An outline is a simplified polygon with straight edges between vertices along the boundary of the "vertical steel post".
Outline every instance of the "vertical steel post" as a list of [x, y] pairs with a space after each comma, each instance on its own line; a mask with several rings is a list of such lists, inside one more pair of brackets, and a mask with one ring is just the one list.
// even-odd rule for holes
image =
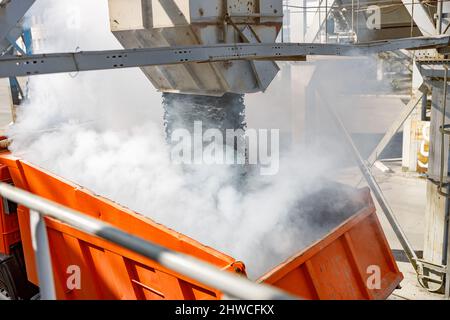
[[328, 43], [328, 0], [325, 0], [325, 43]]
[[436, 25], [436, 32], [438, 35], [442, 34], [442, 23], [443, 5], [443, 0], [439, 1], [438, 0], [437, 7], [437, 11], [436, 16], [437, 14]]
[[424, 92], [422, 96], [421, 111], [421, 120], [423, 121], [427, 121], [427, 107], [428, 97], [427, 92]]
[[354, 0], [352, 0], [351, 7], [352, 7], [351, 12], [351, 27], [353, 35], [355, 33], [354, 28]]
[[32, 244], [34, 250], [37, 267], [37, 269], [41, 299], [44, 300], [56, 300], [56, 295], [54, 285], [54, 281], [48, 240], [46, 227], [43, 215], [36, 211], [30, 209], [30, 221]]
[[[446, 265], [445, 290], [445, 298], [450, 299], [450, 279], [449, 264], [450, 260], [449, 255], [449, 248], [450, 240], [449, 236], [450, 232], [449, 217], [449, 200], [447, 196], [446, 203], [445, 225], [443, 244], [443, 257], [447, 260], [442, 262]], [[441, 152], [440, 185], [440, 189], [442, 190], [444, 170], [444, 164], [445, 156], [444, 158], [445, 148], [445, 126], [446, 112], [448, 89], [448, 67], [446, 64], [444, 67], [445, 71], [444, 80], [444, 89], [442, 118], [442, 126], [441, 130], [442, 134], [441, 139]], [[447, 164], [447, 176], [449, 170]], [[447, 195], [450, 189], [447, 187]]]
[[284, 0], [282, 3], [282, 11], [283, 13], [281, 30], [281, 42], [284, 43], [284, 28], [285, 14], [284, 16], [286, 5]]
[[[445, 267], [446, 265], [445, 284], [445, 290], [444, 294], [445, 298], [450, 300], [450, 230], [450, 218], [448, 214], [446, 214], [446, 222], [445, 220], [446, 226], [446, 237], [444, 240], [446, 243], [446, 253], [446, 260]], [[448, 198], [446, 208], [448, 211]]]
[[318, 31], [316, 37], [316, 41], [318, 37], [318, 42], [321, 43], [321, 39], [320, 35], [322, 30], [321, 8], [322, 0], [318, 0], [318, 17]]
[[[450, 232], [447, 232], [447, 261], [446, 266], [447, 268], [445, 274], [445, 298], [450, 300]], [[450, 220], [447, 214], [447, 229], [450, 229]]]
[[356, 30], [355, 32], [357, 42], [358, 40], [359, 24], [359, 14], [360, 6], [360, 2], [361, 1], [357, 0], [356, 17]]
[[[441, 195], [445, 196], [446, 194], [442, 191], [444, 183], [444, 173], [445, 151], [445, 138], [446, 134], [445, 132], [446, 108], [447, 104], [448, 84], [447, 85], [448, 77], [448, 67], [444, 66], [445, 70], [444, 81], [443, 105], [442, 118], [442, 124], [440, 130], [441, 134], [441, 138], [440, 161], [440, 175], [439, 186], [438, 190]], [[447, 169], [447, 176], [448, 174], [448, 167]]]
[[303, 0], [303, 36], [302, 41], [305, 42], [306, 42], [307, 24], [307, 0]]

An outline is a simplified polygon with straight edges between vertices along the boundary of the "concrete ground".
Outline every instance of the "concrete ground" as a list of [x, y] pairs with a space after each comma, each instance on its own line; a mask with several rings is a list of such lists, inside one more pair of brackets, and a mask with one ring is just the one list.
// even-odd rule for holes
[[[402, 172], [401, 162], [385, 163], [393, 172], [385, 174], [376, 169], [374, 171], [378, 182], [390, 204], [399, 222], [414, 248], [418, 252], [419, 258], [423, 250], [425, 223], [426, 189], [426, 179], [420, 176], [416, 173], [406, 172]], [[393, 299], [421, 300], [444, 299], [443, 295], [431, 293], [419, 285], [415, 272], [411, 265], [403, 254], [397, 254], [402, 252], [401, 246], [380, 208], [378, 208], [378, 213], [384, 230], [395, 256], [400, 269], [405, 278], [401, 284], [402, 288], [394, 292], [392, 296]]]

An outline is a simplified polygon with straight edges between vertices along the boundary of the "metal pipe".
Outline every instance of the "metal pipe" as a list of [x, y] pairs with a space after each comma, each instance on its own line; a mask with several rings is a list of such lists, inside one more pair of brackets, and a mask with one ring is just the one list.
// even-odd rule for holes
[[[304, 10], [303, 15], [303, 36], [302, 41], [305, 42], [306, 42], [307, 24], [307, 12], [308, 11]], [[307, 1], [307, 0], [303, 0], [303, 5], [306, 9]]]
[[443, 4], [443, 0], [439, 0], [437, 4], [437, 16], [436, 25], [437, 23], [436, 30], [438, 35], [440, 35], [442, 32], [442, 22]]
[[[450, 273], [449, 269], [450, 263], [450, 208], [449, 199], [447, 195], [445, 202], [445, 216], [444, 233], [442, 258], [442, 263], [447, 267], [446, 271], [445, 280], [445, 290], [444, 294], [447, 299], [450, 298]], [[446, 109], [447, 105], [448, 85], [448, 65], [443, 66], [445, 70], [444, 81], [443, 108], [442, 115], [441, 140], [441, 152], [440, 175], [440, 183], [439, 190], [442, 190], [444, 177], [445, 145], [446, 145], [445, 140], [446, 130], [445, 132]], [[448, 196], [450, 189], [447, 184], [446, 193]], [[448, 174], [448, 159], [447, 161], [447, 176]]]
[[257, 284], [249, 280], [218, 269], [209, 264], [187, 255], [176, 252], [122, 231], [111, 225], [100, 221], [76, 211], [45, 199], [23, 190], [18, 189], [5, 183], [0, 183], [0, 195], [4, 197], [38, 212], [45, 212], [45, 215], [54, 218], [79, 230], [109, 241], [155, 261], [165, 267], [218, 290], [231, 297], [236, 298], [252, 300], [295, 299], [295, 298], [275, 288], [261, 284]]
[[351, 7], [351, 27], [353, 35], [355, 33], [354, 28], [354, 0], [352, 0]]
[[[444, 294], [446, 299], [450, 299], [450, 231], [449, 233], [450, 228], [450, 224], [449, 205], [449, 201], [447, 198], [446, 203], [446, 225], [446, 236], [444, 239], [444, 245], [446, 257], [445, 266], [446, 266], [445, 283], [445, 290]], [[450, 188], [448, 188], [447, 192], [448, 192]]]
[[427, 96], [427, 92], [424, 92], [421, 99], [422, 99], [421, 108], [421, 119], [422, 121], [426, 121], [427, 117], [427, 100], [428, 102]]
[[[445, 152], [445, 134], [446, 136], [445, 129], [446, 110], [447, 102], [448, 86], [447, 82], [448, 74], [448, 69], [447, 65], [444, 65], [445, 72], [444, 79], [444, 88], [443, 99], [442, 124], [440, 129], [441, 135], [441, 145], [440, 152], [441, 150], [440, 159], [440, 177], [439, 186], [438, 190], [441, 195], [446, 195], [442, 193], [443, 183], [444, 170]], [[448, 167], [447, 170], [448, 172]]]
[[[450, 206], [448, 197], [445, 201], [445, 208], [444, 231], [443, 243], [442, 254], [442, 263], [445, 267], [446, 272], [443, 280], [444, 284], [444, 297], [449, 300], [450, 296], [450, 268], [449, 270], [450, 262], [450, 231], [449, 233], [450, 227]], [[447, 186], [446, 191], [448, 194], [450, 191], [449, 186]]]
[[325, 43], [328, 43], [328, 0], [325, 0]]
[[[442, 254], [442, 264], [448, 266], [449, 257], [448, 256], [449, 245], [448, 241], [449, 235], [449, 212], [449, 194], [450, 188], [446, 183], [446, 192], [442, 191], [444, 184], [444, 173], [445, 151], [446, 141], [445, 143], [446, 129], [446, 110], [447, 106], [448, 86], [448, 66], [444, 65], [445, 74], [444, 75], [444, 87], [443, 98], [442, 119], [440, 131], [441, 132], [440, 167], [440, 177], [438, 189], [439, 194], [446, 197], [445, 202], [445, 217], [444, 232]], [[445, 292], [445, 296], [448, 297], [448, 291], [450, 286], [449, 281], [448, 271], [447, 269], [446, 277]], [[446, 176], [448, 176], [448, 159], [447, 162], [447, 172]]]
[[414, 29], [414, 11], [415, 5], [414, 0], [412, 2], [411, 11], [411, 15], [410, 32], [410, 37], [413, 37]]
[[285, 12], [283, 7], [283, 15], [281, 29], [281, 43], [284, 43], [284, 23], [285, 17], [284, 12]]
[[350, 152], [376, 199], [383, 211], [407, 256], [410, 262], [418, 274], [422, 274], [419, 268], [418, 258], [407, 238], [398, 221], [388, 203], [382, 191], [362, 157], [354, 144], [352, 139], [341, 119], [335, 110], [328, 105], [327, 101], [321, 104], [328, 110], [331, 117], [341, 132]]
[[53, 273], [50, 252], [46, 227], [43, 215], [34, 210], [30, 210], [30, 222], [32, 245], [36, 257], [37, 269], [40, 291], [40, 296], [42, 300], [56, 300], [56, 295], [55, 291]]

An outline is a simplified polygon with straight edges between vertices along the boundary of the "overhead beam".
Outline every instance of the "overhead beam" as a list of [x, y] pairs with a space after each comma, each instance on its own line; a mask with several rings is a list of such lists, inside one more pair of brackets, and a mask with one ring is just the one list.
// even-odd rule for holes
[[237, 60], [279, 60], [301, 58], [310, 55], [352, 56], [373, 54], [381, 52], [402, 49], [420, 49], [434, 47], [448, 47], [450, 36], [437, 36], [435, 37], [423, 37], [389, 40], [357, 44], [317, 44], [291, 43], [223, 44], [206, 46], [200, 45], [184, 47], [170, 47], [139, 49], [133, 49], [64, 53], [45, 54], [22, 56], [7, 56], [0, 58], [0, 77], [19, 76], [97, 70], [116, 69], [149, 66], [194, 63], [200, 63]]
[[420, 2], [421, 1], [402, 0], [402, 2], [409, 13], [412, 16], [415, 23], [424, 36], [430, 36], [438, 34], [434, 23], [432, 19], [429, 15], [427, 11], [424, 7]]
[[0, 42], [0, 56], [8, 52], [14, 45], [14, 44], [22, 34], [23, 30], [21, 26], [18, 25], [11, 29], [7, 36], [1, 41]]
[[422, 76], [422, 77], [427, 78], [444, 78], [446, 73], [447, 72], [448, 72], [445, 66], [450, 67], [450, 61], [448, 60], [444, 60], [442, 61], [422, 61], [417, 63], [417, 65]]
[[4, 0], [0, 5], [0, 41], [4, 41], [13, 28], [15, 28], [20, 21], [33, 4], [34, 4], [35, 0]]

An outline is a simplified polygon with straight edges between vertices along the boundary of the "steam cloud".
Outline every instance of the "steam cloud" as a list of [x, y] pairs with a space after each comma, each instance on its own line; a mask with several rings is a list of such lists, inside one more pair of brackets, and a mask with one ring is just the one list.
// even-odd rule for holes
[[[325, 223], [312, 225], [307, 218], [303, 218], [297, 204], [322, 188], [322, 175], [332, 168], [334, 159], [305, 151], [301, 147], [284, 152], [280, 161], [280, 173], [267, 177], [249, 174], [243, 187], [233, 182], [235, 176], [227, 166], [199, 166], [187, 172], [170, 162], [170, 153], [163, 135], [161, 97], [137, 68], [133, 69], [31, 77], [28, 85], [30, 98], [20, 110], [17, 123], [9, 129], [9, 136], [14, 139], [11, 149], [14, 154], [176, 230], [245, 262], [250, 277], [255, 278], [327, 233], [331, 225]], [[110, 33], [106, 1], [76, 0], [41, 0], [36, 3], [30, 16], [38, 14], [45, 19], [30, 18], [30, 23], [40, 26], [44, 39], [37, 50], [43, 52], [106, 49], [121, 48]], [[295, 222], [291, 219], [293, 212], [297, 212]], [[74, 18], [67, 22], [67, 14], [71, 14]], [[265, 103], [261, 96], [258, 103]]]

